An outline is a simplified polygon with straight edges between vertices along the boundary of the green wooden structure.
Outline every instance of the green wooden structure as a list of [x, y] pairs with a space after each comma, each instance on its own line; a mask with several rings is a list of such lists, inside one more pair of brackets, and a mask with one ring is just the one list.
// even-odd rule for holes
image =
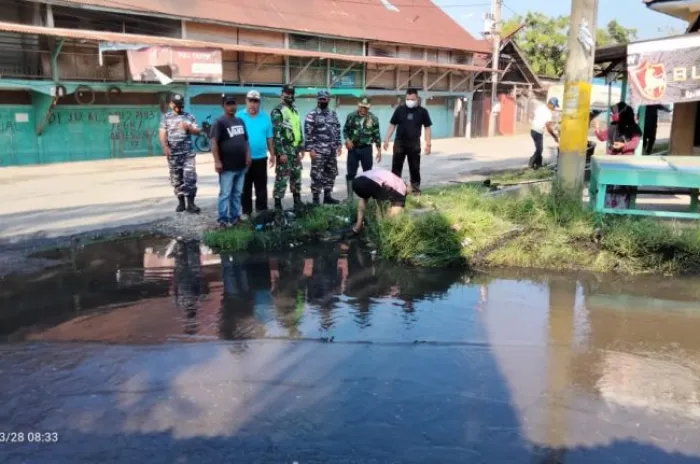
[[[604, 155], [592, 157], [591, 165], [591, 177], [589, 189], [590, 204], [596, 211], [604, 213], [642, 215], [660, 217], [672, 217], [694, 219], [700, 219], [698, 211], [698, 198], [700, 183], [700, 157], [690, 156], [621, 156]], [[691, 198], [688, 212], [679, 212], [644, 210], [637, 209], [634, 198], [629, 209], [614, 209], [605, 207], [605, 194], [608, 186], [631, 186], [642, 187], [688, 189], [683, 192], [671, 190], [670, 194], [688, 193]], [[661, 189], [654, 193], [664, 193]]]
[[[700, 185], [700, 156], [643, 156], [643, 145], [640, 141], [633, 156], [621, 156], [601, 155], [593, 156], [591, 160], [591, 174], [589, 188], [589, 205], [596, 211], [602, 213], [693, 219], [700, 219], [698, 211], [698, 189]], [[687, 212], [644, 210], [636, 208], [636, 194], [631, 197], [629, 209], [605, 208], [606, 192], [610, 186], [627, 187], [638, 187], [637, 194], [678, 195], [690, 195], [690, 204]], [[626, 66], [626, 46], [619, 45], [602, 52], [618, 60], [608, 68], [608, 72], [619, 72], [622, 67], [622, 81], [621, 100], [626, 102], [628, 89]], [[638, 113], [639, 124], [643, 132], [647, 107], [641, 106]], [[608, 108], [612, 105], [609, 91]], [[613, 79], [608, 79], [610, 86]], [[608, 111], [608, 125], [610, 115]]]

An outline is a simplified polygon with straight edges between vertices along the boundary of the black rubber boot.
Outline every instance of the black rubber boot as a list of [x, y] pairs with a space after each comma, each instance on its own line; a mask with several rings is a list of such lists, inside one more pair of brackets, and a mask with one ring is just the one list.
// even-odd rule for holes
[[324, 195], [324, 204], [335, 205], [340, 203], [341, 202], [337, 200], [332, 197], [332, 193], [330, 192], [326, 192]]
[[186, 210], [185, 197], [183, 196], [178, 196], [178, 205], [175, 211], [178, 213], [184, 212]]
[[313, 194], [313, 204], [316, 205], [320, 205], [320, 195], [318, 194]]
[[294, 194], [293, 196], [294, 206], [295, 210], [300, 210], [303, 208], [303, 204], [301, 200], [301, 195], [297, 194]]
[[274, 201], [274, 207], [276, 211], [282, 211], [282, 200], [280, 199], [275, 198]]
[[194, 195], [191, 195], [187, 197], [187, 207], [186, 209], [188, 213], [195, 214], [199, 214], [201, 210], [196, 205], [194, 202]]

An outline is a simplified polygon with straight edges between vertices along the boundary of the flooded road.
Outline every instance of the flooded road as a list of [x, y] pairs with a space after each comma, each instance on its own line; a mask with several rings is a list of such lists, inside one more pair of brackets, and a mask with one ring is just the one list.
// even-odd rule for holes
[[457, 271], [411, 269], [381, 262], [353, 244], [328, 244], [313, 249], [266, 256], [220, 256], [198, 243], [145, 238], [48, 254], [64, 264], [35, 275], [9, 276], [0, 281], [0, 402], [0, 462], [83, 462], [446, 463], [683, 463], [700, 462], [700, 336], [700, 280], [540, 274], [530, 271], [504, 271], [471, 277]]

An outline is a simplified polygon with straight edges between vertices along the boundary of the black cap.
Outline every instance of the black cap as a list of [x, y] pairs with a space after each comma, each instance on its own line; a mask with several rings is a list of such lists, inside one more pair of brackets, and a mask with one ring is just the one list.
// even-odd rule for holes
[[282, 89], [282, 93], [285, 93], [293, 95], [295, 94], [295, 90], [294, 86], [290, 84], [285, 84]]
[[184, 98], [181, 94], [177, 93], [175, 93], [171, 95], [171, 102], [179, 106], [180, 106], [184, 105]]
[[223, 104], [234, 103], [235, 105], [236, 101], [236, 96], [232, 94], [222, 94], [222, 102]]

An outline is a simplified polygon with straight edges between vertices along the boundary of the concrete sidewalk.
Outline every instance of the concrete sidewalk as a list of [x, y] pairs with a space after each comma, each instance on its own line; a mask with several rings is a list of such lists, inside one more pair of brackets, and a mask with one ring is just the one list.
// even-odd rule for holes
[[[11, 244], [33, 239], [61, 237], [95, 231], [147, 224], [177, 216], [174, 210], [176, 203], [169, 184], [167, 166], [163, 156], [25, 167], [12, 167], [0, 169], [0, 244]], [[533, 149], [529, 135], [485, 139], [471, 139], [457, 138], [433, 141], [433, 154], [422, 158], [422, 185], [427, 186], [452, 181], [459, 181], [484, 171], [525, 167]], [[198, 202], [203, 209], [202, 221], [215, 221], [215, 204], [218, 193], [218, 180], [210, 154], [198, 155]], [[346, 152], [339, 160], [339, 172], [335, 196], [341, 199], [345, 198], [345, 174]], [[307, 156], [303, 169], [303, 189], [306, 202], [310, 196], [309, 178], [310, 162]], [[391, 156], [384, 156], [379, 166], [387, 169], [391, 168]], [[554, 153], [552, 139], [547, 137], [545, 155]], [[274, 173], [271, 169], [269, 182], [270, 202]], [[404, 169], [404, 178], [408, 179], [408, 165]], [[286, 202], [292, 201], [288, 192]]]

